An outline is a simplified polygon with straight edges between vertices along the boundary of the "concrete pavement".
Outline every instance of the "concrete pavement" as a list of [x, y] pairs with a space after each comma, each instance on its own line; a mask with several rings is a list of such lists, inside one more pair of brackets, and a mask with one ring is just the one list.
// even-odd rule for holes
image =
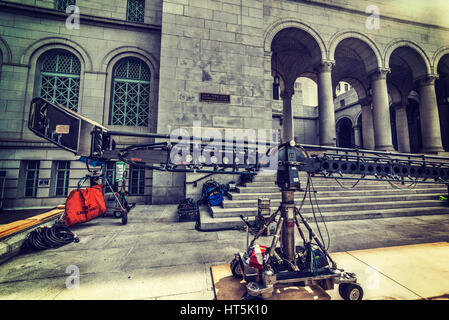
[[[21, 254], [0, 265], [0, 299], [178, 299], [209, 300], [214, 298], [210, 269], [210, 265], [230, 262], [235, 252], [244, 250], [246, 238], [245, 233], [237, 230], [214, 232], [199, 232], [194, 229], [194, 222], [176, 222], [176, 205], [158, 205], [156, 206], [137, 206], [130, 212], [128, 224], [123, 226], [120, 219], [100, 218], [71, 228], [80, 238], [80, 243], [72, 243], [63, 247], [29, 254]], [[331, 239], [330, 252], [336, 252], [410, 244], [449, 241], [449, 215], [444, 215], [328, 222], [327, 225]], [[325, 228], [320, 224], [324, 238]]]

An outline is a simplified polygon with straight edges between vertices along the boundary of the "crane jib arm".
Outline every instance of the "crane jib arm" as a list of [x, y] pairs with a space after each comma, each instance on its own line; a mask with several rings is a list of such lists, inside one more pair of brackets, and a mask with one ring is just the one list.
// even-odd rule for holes
[[[230, 140], [205, 141], [197, 137], [181, 140], [165, 134], [113, 131], [66, 108], [40, 98], [34, 98], [31, 103], [28, 126], [32, 132], [58, 146], [77, 155], [102, 161], [124, 161], [131, 164], [163, 171], [200, 172], [234, 174], [256, 174], [262, 170], [277, 171], [277, 184], [283, 190], [301, 190], [299, 172], [306, 172], [328, 178], [374, 180], [390, 181], [404, 184], [417, 183], [449, 184], [449, 158], [430, 155], [392, 153], [388, 152], [307, 145], [298, 145], [292, 141], [278, 145], [273, 143]], [[113, 138], [136, 137], [145, 142], [129, 146], [119, 145]], [[262, 153], [256, 146], [266, 146]]]

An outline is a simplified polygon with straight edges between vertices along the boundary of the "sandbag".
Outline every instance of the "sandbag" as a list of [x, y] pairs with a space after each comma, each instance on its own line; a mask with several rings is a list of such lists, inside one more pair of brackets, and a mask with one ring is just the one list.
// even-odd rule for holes
[[251, 254], [249, 262], [249, 266], [261, 270], [263, 267], [264, 260], [265, 258], [267, 247], [265, 246], [259, 245], [255, 245], [255, 246]]
[[66, 226], [87, 222], [102, 215], [106, 212], [106, 206], [101, 185], [96, 185], [83, 189], [78, 189], [71, 191], [65, 205], [65, 213], [63, 219]]

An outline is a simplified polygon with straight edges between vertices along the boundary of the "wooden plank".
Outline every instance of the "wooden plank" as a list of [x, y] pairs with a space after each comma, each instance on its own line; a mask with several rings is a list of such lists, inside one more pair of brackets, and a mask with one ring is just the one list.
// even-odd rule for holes
[[13, 234], [19, 231], [29, 227], [37, 223], [33, 220], [19, 220], [2, 226], [0, 226], [0, 238], [2, 238]]
[[9, 236], [38, 224], [42, 223], [60, 215], [64, 212], [64, 208], [58, 206], [57, 208], [47, 212], [25, 219], [16, 221], [0, 226], [0, 238], [5, 238], [3, 237]]
[[55, 209], [38, 215], [25, 219], [26, 220], [31, 220], [46, 221], [55, 217], [59, 216], [64, 213], [64, 210], [62, 209]]
[[[216, 265], [211, 267], [211, 270], [216, 300], [241, 300], [242, 296], [245, 294], [246, 290], [245, 286], [246, 284], [244, 280], [239, 280], [233, 277], [229, 264], [225, 264], [221, 265]], [[276, 285], [272, 296], [266, 300], [330, 300], [330, 296], [320, 286], [312, 286], [304, 287], [284, 285]]]

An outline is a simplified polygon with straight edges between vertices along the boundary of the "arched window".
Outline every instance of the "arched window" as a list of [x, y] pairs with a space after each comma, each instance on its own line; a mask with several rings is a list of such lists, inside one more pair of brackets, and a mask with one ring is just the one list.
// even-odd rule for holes
[[150, 99], [150, 84], [151, 74], [147, 65], [142, 61], [136, 58], [125, 58], [118, 61], [113, 71], [112, 89], [113, 87], [110, 121], [110, 125], [137, 126], [148, 126]]
[[74, 111], [78, 111], [78, 104], [80, 85], [81, 64], [77, 57], [70, 53], [65, 51], [61, 51], [59, 52], [54, 52], [45, 57], [41, 65], [40, 76], [40, 81], [39, 96], [47, 100], [57, 103]]

